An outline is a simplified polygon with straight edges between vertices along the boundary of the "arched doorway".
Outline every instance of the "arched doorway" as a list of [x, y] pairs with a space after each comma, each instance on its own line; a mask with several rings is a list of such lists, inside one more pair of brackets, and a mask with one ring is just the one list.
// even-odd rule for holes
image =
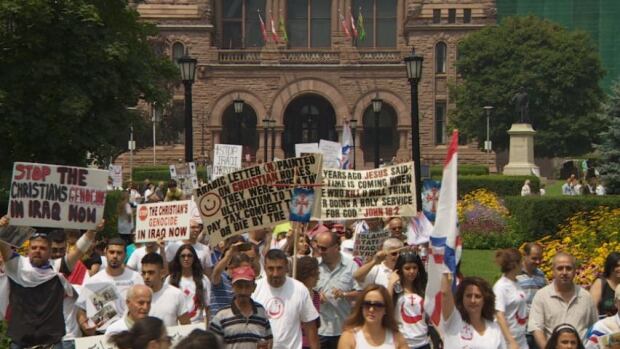
[[[399, 136], [397, 130], [397, 116], [393, 107], [384, 101], [379, 116], [379, 157], [385, 162], [389, 162], [396, 154], [399, 148]], [[363, 118], [363, 127], [362, 148], [364, 151], [364, 162], [373, 162], [375, 153], [375, 143], [377, 139], [375, 131], [375, 114], [371, 105], [364, 111]]]
[[258, 137], [256, 128], [257, 124], [257, 116], [255, 110], [249, 104], [244, 103], [240, 113], [236, 113], [234, 109], [234, 104], [229, 105], [225, 110], [222, 119], [222, 133], [220, 141], [223, 144], [235, 144], [243, 146], [243, 162], [249, 153], [252, 162], [255, 160], [256, 152], [258, 148]]
[[319, 95], [313, 94], [305, 94], [294, 99], [289, 104], [285, 109], [284, 118], [284, 126], [285, 130], [282, 138], [283, 149], [287, 157], [291, 157], [295, 156], [295, 144], [302, 143], [318, 143], [321, 139], [337, 141], [337, 134], [335, 129], [336, 119], [335, 111], [329, 101]]

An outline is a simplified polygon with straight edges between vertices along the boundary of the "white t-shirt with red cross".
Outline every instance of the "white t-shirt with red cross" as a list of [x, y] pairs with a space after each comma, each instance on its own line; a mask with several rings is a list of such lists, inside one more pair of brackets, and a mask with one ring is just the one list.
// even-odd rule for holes
[[528, 310], [525, 292], [517, 282], [511, 280], [503, 276], [493, 285], [493, 290], [496, 297], [495, 306], [496, 311], [500, 311], [504, 313], [510, 332], [514, 337], [521, 348], [528, 348], [526, 337], [525, 338], [528, 318]]
[[423, 308], [424, 299], [420, 296], [414, 293], [408, 294], [401, 294], [397, 300], [394, 313], [398, 323], [399, 332], [403, 335], [407, 342], [409, 348], [417, 348], [429, 344], [428, 335], [428, 326], [425, 320], [424, 306]]
[[302, 346], [302, 341], [301, 324], [315, 320], [320, 316], [313, 304], [307, 288], [301, 282], [286, 276], [286, 280], [282, 286], [278, 288], [271, 287], [267, 281], [267, 278], [263, 278], [257, 281], [257, 286], [251, 298], [262, 305], [265, 309], [271, 325], [273, 336], [273, 349], [300, 349]]
[[485, 330], [483, 334], [478, 333], [472, 325], [463, 320], [458, 310], [455, 307], [449, 319], [442, 319], [440, 326], [441, 331], [444, 335], [444, 348], [457, 349], [506, 349], [506, 345], [499, 325], [495, 322], [485, 320]]
[[[179, 289], [183, 294], [186, 305], [190, 318], [192, 324], [204, 322], [205, 314], [204, 308], [199, 307], [199, 302], [196, 293], [196, 285], [192, 277], [186, 277], [182, 276], [179, 282]], [[203, 297], [206, 307], [209, 303], [211, 284], [208, 278], [204, 274], [202, 278], [203, 290]], [[167, 276], [165, 283], [169, 284], [171, 278]]]

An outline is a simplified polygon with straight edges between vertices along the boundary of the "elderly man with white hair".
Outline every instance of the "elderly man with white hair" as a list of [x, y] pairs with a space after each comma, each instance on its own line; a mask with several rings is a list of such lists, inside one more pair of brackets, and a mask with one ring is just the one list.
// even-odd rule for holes
[[372, 259], [360, 267], [353, 275], [356, 281], [363, 287], [373, 284], [381, 285], [388, 288], [389, 278], [394, 269], [399, 253], [399, 251], [404, 245], [402, 241], [396, 238], [389, 238], [384, 241], [382, 249], [375, 254]]
[[148, 286], [140, 284], [130, 287], [128, 291], [127, 290], [126, 301], [127, 311], [123, 317], [115, 321], [108, 326], [105, 332], [105, 335], [110, 335], [129, 330], [137, 320], [143, 319], [148, 316], [150, 311], [153, 292]]

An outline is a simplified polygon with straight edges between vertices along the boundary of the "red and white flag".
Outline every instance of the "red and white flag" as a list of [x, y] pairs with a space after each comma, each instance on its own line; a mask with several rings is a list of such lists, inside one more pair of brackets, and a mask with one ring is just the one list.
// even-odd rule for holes
[[349, 29], [348, 21], [346, 19], [339, 10], [339, 16], [341, 23], [342, 29], [344, 33], [347, 38], [351, 38], [351, 33]]
[[260, 23], [260, 27], [263, 39], [266, 44], [268, 41], [268, 36], [266, 28], [265, 23], [262, 18], [259, 12], [258, 15]]
[[[441, 281], [443, 273], [455, 274], [457, 265], [460, 258], [462, 245], [458, 229], [457, 200], [458, 193], [457, 189], [458, 143], [458, 131], [454, 130], [445, 161], [435, 224], [431, 233], [428, 260], [428, 280], [425, 293], [424, 308], [433, 323], [438, 326], [441, 316]], [[457, 280], [454, 276], [453, 291]]]
[[349, 19], [351, 30], [351, 34], [354, 38], [358, 38], [358, 32], [356, 27], [354, 18], [353, 16], [351, 7], [349, 7]]
[[270, 20], [272, 39], [273, 37], [274, 42], [278, 43], [280, 40], [279, 36], [277, 32], [277, 29], [274, 21], [273, 16], [270, 12]]

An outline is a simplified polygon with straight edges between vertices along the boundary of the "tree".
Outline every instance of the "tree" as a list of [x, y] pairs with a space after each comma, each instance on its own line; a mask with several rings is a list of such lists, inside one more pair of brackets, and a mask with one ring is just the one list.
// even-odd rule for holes
[[481, 141], [486, 139], [486, 118], [483, 107], [489, 105], [495, 106], [491, 119], [491, 135], [495, 150], [505, 150], [509, 143], [508, 130], [513, 122], [519, 122], [519, 116], [510, 100], [524, 86], [529, 96], [529, 115], [534, 128], [537, 132], [535, 144], [537, 156], [559, 156], [583, 154], [591, 150], [593, 142], [603, 127], [596, 115], [604, 95], [598, 84], [604, 74], [598, 52], [588, 34], [582, 31], [569, 31], [549, 21], [529, 16], [505, 18], [499, 25], [485, 28], [466, 37], [458, 46], [459, 57], [456, 66], [461, 79], [455, 84], [451, 84], [451, 95], [456, 106], [450, 116], [451, 123], [470, 137]]
[[11, 168], [14, 161], [28, 161], [75, 165], [85, 165], [88, 153], [103, 162], [119, 154], [126, 147], [130, 124], [139, 129], [145, 127], [145, 117], [127, 108], [136, 105], [140, 99], [164, 105], [170, 100], [169, 84], [179, 74], [174, 64], [167, 59], [156, 54], [149, 40], [157, 34], [154, 25], [139, 21], [139, 14], [127, 5], [126, 0], [1, 0], [0, 6], [0, 112], [2, 135], [0, 139], [0, 169]]
[[608, 125], [607, 129], [600, 134], [601, 143], [597, 148], [601, 156], [598, 167], [602, 178], [603, 183], [606, 188], [607, 193], [612, 194], [620, 194], [620, 82], [614, 82], [611, 93], [609, 97], [609, 101], [605, 106], [602, 114]]

